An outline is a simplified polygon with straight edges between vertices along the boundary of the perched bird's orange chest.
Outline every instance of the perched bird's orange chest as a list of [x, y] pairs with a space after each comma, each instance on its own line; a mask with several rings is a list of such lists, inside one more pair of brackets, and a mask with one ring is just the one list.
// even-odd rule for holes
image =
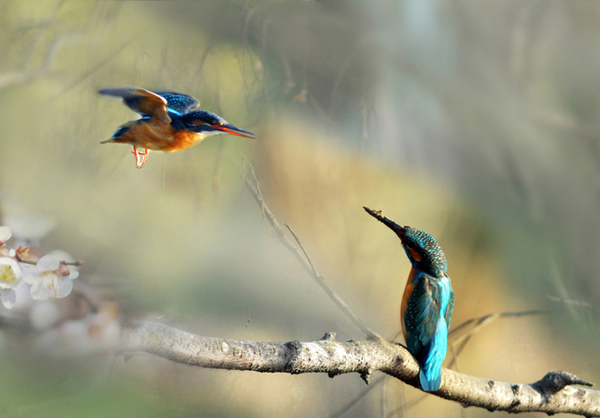
[[413, 293], [414, 289], [413, 279], [414, 280], [418, 271], [418, 270], [412, 267], [407, 281], [402, 299], [401, 306], [401, 319], [402, 331], [406, 342], [408, 337], [407, 334], [407, 328], [405, 324], [405, 311], [410, 297]]

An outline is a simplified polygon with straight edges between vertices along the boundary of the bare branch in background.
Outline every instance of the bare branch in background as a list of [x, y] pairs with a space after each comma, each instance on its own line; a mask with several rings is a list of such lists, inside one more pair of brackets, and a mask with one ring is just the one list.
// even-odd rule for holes
[[355, 405], [380, 384], [383, 383], [386, 377], [383, 376], [371, 384], [359, 395], [351, 401], [346, 405], [334, 413], [330, 415], [330, 418], [338, 418], [342, 416], [355, 406]]
[[577, 300], [574, 300], [566, 298], [562, 298], [550, 295], [547, 295], [547, 298], [552, 301], [557, 302], [561, 302], [565, 304], [570, 305], [581, 307], [588, 309], [591, 309], [591, 305], [590, 303]]
[[[267, 206], [258, 190], [246, 176], [245, 183], [248, 188], [269, 222], [275, 231], [281, 243], [300, 261], [301, 265], [313, 278], [331, 299], [358, 327], [369, 339], [376, 340], [383, 340], [382, 337], [366, 326], [366, 324], [355, 315], [350, 308], [336, 293], [329, 285], [322, 276], [318, 274], [308, 256], [291, 242], [282, 229], [272, 213]], [[297, 238], [294, 233], [294, 237]]]
[[18, 84], [30, 82], [49, 73], [50, 67], [59, 49], [67, 39], [77, 35], [75, 32], [70, 34], [66, 34], [55, 39], [50, 46], [49, 46], [44, 58], [43, 63], [39, 69], [33, 70], [24, 69], [25, 65], [19, 70], [0, 73], [0, 90]]

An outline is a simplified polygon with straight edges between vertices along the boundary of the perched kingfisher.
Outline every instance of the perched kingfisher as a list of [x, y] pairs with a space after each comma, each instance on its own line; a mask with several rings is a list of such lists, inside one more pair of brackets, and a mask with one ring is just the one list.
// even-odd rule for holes
[[441, 380], [441, 367], [447, 351], [447, 336], [450, 325], [454, 302], [454, 294], [451, 287], [450, 279], [447, 274], [447, 262], [443, 252], [433, 237], [425, 232], [406, 226], [402, 227], [383, 215], [382, 211], [377, 211], [364, 207], [367, 212], [394, 231], [400, 239], [412, 266], [402, 299], [401, 308], [401, 320], [404, 337], [409, 351], [417, 360], [420, 366], [420, 383], [423, 391], [436, 391], [440, 388]]
[[[137, 168], [142, 168], [147, 160], [148, 150], [170, 152], [187, 149], [200, 142], [208, 136], [222, 133], [250, 138], [256, 138], [252, 133], [235, 127], [217, 115], [204, 110], [195, 110], [199, 105], [198, 100], [191, 96], [174, 92], [161, 92], [155, 93], [141, 88], [131, 87], [123, 88], [110, 88], [99, 90], [100, 94], [122, 98], [125, 105], [141, 115], [140, 119], [128, 122], [120, 127], [109, 140], [100, 143], [119, 143], [132, 145]], [[139, 152], [138, 148], [144, 148], [143, 152]]]

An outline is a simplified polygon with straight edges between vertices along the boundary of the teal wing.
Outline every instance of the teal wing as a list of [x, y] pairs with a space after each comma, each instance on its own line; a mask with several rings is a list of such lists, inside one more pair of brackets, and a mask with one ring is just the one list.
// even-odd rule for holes
[[441, 382], [441, 367], [447, 351], [447, 340], [448, 326], [451, 319], [454, 297], [448, 277], [436, 278], [422, 272], [417, 278], [413, 292], [408, 301], [404, 316], [404, 323], [407, 330], [407, 345], [409, 350], [415, 357], [420, 365], [420, 379], [421, 387], [426, 391], [435, 391], [439, 389]]
[[440, 301], [439, 289], [435, 282], [435, 278], [422, 272], [418, 277], [412, 294], [407, 301], [407, 307], [404, 314], [404, 323], [407, 329], [408, 338], [407, 345], [410, 352], [420, 361], [426, 353], [425, 349], [435, 334], [435, 329], [440, 316], [439, 299]]

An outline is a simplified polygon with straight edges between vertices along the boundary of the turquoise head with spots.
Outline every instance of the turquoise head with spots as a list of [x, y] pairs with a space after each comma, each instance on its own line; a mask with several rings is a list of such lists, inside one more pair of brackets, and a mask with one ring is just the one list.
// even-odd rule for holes
[[448, 267], [445, 255], [436, 241], [432, 236], [427, 233], [411, 227], [405, 226], [399, 230], [395, 231], [400, 238], [407, 255], [414, 267], [419, 269], [435, 277], [439, 277], [446, 273]]

